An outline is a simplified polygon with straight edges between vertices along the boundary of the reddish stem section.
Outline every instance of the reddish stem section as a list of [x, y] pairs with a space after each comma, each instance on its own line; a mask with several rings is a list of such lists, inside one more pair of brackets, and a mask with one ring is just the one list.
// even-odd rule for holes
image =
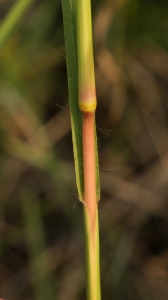
[[96, 219], [97, 204], [96, 195], [96, 176], [95, 155], [95, 132], [94, 134], [95, 126], [95, 112], [82, 112], [83, 122], [82, 121], [83, 149], [83, 155], [84, 177], [84, 202], [88, 210], [90, 217], [91, 227], [91, 231], [94, 236], [95, 229]]

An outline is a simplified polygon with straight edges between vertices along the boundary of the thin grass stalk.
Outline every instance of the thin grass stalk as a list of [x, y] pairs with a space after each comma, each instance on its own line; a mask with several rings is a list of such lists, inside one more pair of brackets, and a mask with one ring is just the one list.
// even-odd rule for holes
[[101, 300], [100, 291], [100, 279], [99, 256], [99, 239], [98, 216], [98, 204], [96, 194], [96, 183], [95, 160], [95, 147], [94, 122], [94, 113], [86, 113], [82, 113], [83, 117], [82, 128], [83, 126], [83, 153], [84, 175], [84, 197], [83, 201], [84, 207], [85, 234], [86, 246], [86, 253], [87, 275], [87, 300]]
[[95, 145], [96, 141], [95, 136], [95, 112], [97, 103], [96, 98], [94, 67], [93, 53], [92, 30], [91, 7], [90, 0], [77, 0], [77, 42], [78, 64], [78, 96], [79, 106], [82, 116], [82, 129], [83, 151], [84, 188], [84, 193], [83, 202], [84, 206], [86, 246], [87, 277], [87, 300], [101, 300], [100, 285], [99, 249], [99, 240], [98, 217], [98, 209], [97, 204], [98, 202], [96, 186], [96, 158]]
[[[91, 9], [90, 0], [62, 0], [65, 39], [67, 63], [68, 81], [70, 100], [70, 106], [73, 144], [75, 163], [75, 168], [78, 192], [80, 201], [83, 203], [84, 211], [84, 222], [86, 242], [87, 285], [87, 300], [101, 300], [100, 285], [99, 250], [98, 212], [97, 205], [100, 193], [97, 152], [97, 147], [95, 127], [95, 112], [97, 103], [96, 99], [95, 82], [93, 54], [92, 35]], [[81, 160], [84, 163], [81, 165]]]

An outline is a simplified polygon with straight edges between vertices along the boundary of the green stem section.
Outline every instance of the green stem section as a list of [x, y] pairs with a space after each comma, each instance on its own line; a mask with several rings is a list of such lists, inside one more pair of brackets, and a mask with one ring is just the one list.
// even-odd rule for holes
[[95, 80], [94, 68], [93, 51], [92, 26], [91, 11], [91, 5], [90, 0], [77, 0], [77, 44], [78, 66], [78, 100], [79, 106], [82, 116], [82, 132], [83, 160], [84, 182], [84, 193], [83, 200], [85, 220], [86, 253], [87, 273], [87, 300], [101, 300], [100, 283], [99, 250], [99, 240], [98, 217], [98, 200], [96, 186], [96, 182], [97, 178], [96, 173], [97, 156], [96, 149], [97, 151], [95, 132], [95, 111], [97, 103], [96, 99]]
[[86, 248], [87, 280], [87, 300], [101, 300], [100, 285], [99, 250], [98, 207], [97, 209], [100, 192], [99, 181], [97, 146], [95, 124], [96, 97], [93, 52], [92, 27], [91, 14], [91, 9], [90, 0], [62, 0], [63, 15], [65, 36], [69, 93], [70, 99], [70, 106], [73, 144], [75, 163], [75, 168], [79, 198], [83, 202], [85, 226]]
[[91, 7], [90, 0], [77, 0], [77, 41], [78, 63], [78, 81], [79, 103], [79, 107], [81, 111], [88, 112], [95, 111], [96, 107], [96, 103], [95, 80], [94, 68], [93, 51], [92, 27], [91, 11]]
[[98, 206], [96, 188], [96, 165], [95, 142], [95, 134], [94, 130], [95, 122], [95, 112], [82, 112], [82, 126], [83, 148], [83, 158], [84, 180], [84, 196], [83, 201], [85, 217], [85, 227], [86, 249], [87, 277], [87, 300], [101, 300], [100, 291], [100, 279], [99, 256], [99, 242], [98, 219]]
[[91, 228], [90, 216], [86, 206], [84, 206], [84, 210], [85, 230], [86, 250], [86, 254], [87, 274], [87, 300], [101, 300], [100, 279], [100, 275], [99, 254], [99, 235], [98, 216], [98, 211], [97, 211], [95, 223], [95, 229], [93, 232]]
[[15, 27], [26, 10], [33, 0], [18, 0], [14, 5], [1, 25], [0, 30], [0, 49], [2, 48], [8, 38]]

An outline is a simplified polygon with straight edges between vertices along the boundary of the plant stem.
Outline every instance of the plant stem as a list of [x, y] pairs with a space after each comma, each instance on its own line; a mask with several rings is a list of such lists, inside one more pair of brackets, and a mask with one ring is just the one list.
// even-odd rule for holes
[[[99, 247], [98, 212], [97, 207], [97, 203], [99, 199], [99, 181], [97, 151], [97, 146], [95, 130], [95, 116], [96, 104], [95, 77], [94, 70], [93, 49], [92, 32], [91, 9], [90, 0], [62, 0], [66, 50], [67, 60], [68, 82], [69, 88], [72, 131], [73, 144], [75, 163], [75, 168], [79, 198], [83, 202], [85, 226], [86, 248], [87, 280], [87, 300], [101, 300], [100, 289]], [[83, 164], [80, 163], [83, 157]]]
[[95, 232], [91, 234], [90, 223], [88, 212], [86, 208], [84, 207], [85, 230], [86, 242], [86, 255], [87, 275], [87, 300], [101, 300], [100, 279], [99, 255], [99, 237], [98, 218], [98, 213], [96, 216], [96, 223]]
[[95, 124], [94, 112], [86, 112], [82, 113], [83, 119], [82, 125], [83, 141], [83, 154], [84, 176], [84, 205], [85, 225], [86, 247], [87, 276], [87, 300], [101, 300], [100, 289], [100, 279], [99, 256], [99, 240], [98, 217], [97, 203], [96, 192], [96, 184], [95, 149], [95, 136], [94, 132]]
[[83, 147], [83, 157], [84, 179], [84, 201], [89, 213], [91, 221], [91, 226], [93, 233], [95, 229], [96, 210], [97, 206], [96, 193], [96, 183], [95, 162], [95, 149], [94, 142], [95, 144], [94, 132], [95, 120], [94, 116], [94, 112], [85, 112], [83, 113], [82, 114], [83, 118], [82, 119], [82, 125]]
[[78, 96], [79, 106], [82, 116], [82, 128], [83, 150], [83, 160], [84, 182], [84, 194], [83, 198], [85, 221], [86, 251], [87, 275], [87, 296], [88, 300], [101, 300], [100, 289], [100, 279], [99, 256], [99, 242], [98, 219], [97, 200], [96, 181], [96, 156], [95, 121], [95, 112], [97, 103], [96, 99], [95, 80], [94, 67], [93, 52], [92, 31], [91, 8], [90, 0], [77, 0], [77, 42], [78, 64]]

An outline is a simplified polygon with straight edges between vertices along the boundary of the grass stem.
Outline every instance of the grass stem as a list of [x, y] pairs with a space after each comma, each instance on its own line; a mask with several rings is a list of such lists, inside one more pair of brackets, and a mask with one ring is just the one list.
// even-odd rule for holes
[[77, 0], [77, 42], [78, 64], [78, 98], [79, 106], [82, 116], [82, 125], [83, 159], [84, 185], [84, 194], [83, 199], [85, 219], [86, 252], [87, 274], [87, 300], [101, 300], [100, 289], [100, 278], [99, 255], [99, 241], [98, 218], [98, 211], [97, 204], [99, 199], [97, 199], [97, 192], [96, 159], [97, 151], [95, 133], [95, 113], [97, 102], [96, 97], [94, 68], [93, 51], [92, 30], [91, 7], [90, 0]]
[[[99, 250], [98, 210], [97, 205], [99, 198], [99, 181], [97, 151], [97, 144], [95, 130], [95, 112], [97, 103], [96, 99], [95, 80], [93, 52], [92, 26], [91, 9], [91, 5], [90, 0], [62, 0], [65, 35], [65, 39], [67, 58], [67, 65], [70, 101], [72, 131], [73, 145], [74, 149], [75, 167], [79, 197], [83, 204], [84, 210], [86, 250], [87, 278], [87, 300], [101, 300], [100, 285]], [[83, 157], [83, 165], [80, 164]], [[82, 152], [78, 151], [82, 148]], [[78, 105], [76, 105], [78, 100]]]
[[83, 147], [83, 155], [84, 177], [84, 202], [85, 224], [86, 248], [87, 276], [87, 296], [88, 300], [96, 300], [100, 299], [100, 294], [99, 255], [98, 216], [97, 206], [96, 189], [96, 172], [95, 145], [95, 136], [94, 132], [95, 124], [95, 112], [82, 112], [82, 125]]
[[90, 217], [92, 224], [91, 222], [91, 227], [94, 232], [95, 229], [96, 207], [97, 207], [96, 190], [96, 182], [95, 161], [95, 147], [94, 143], [95, 143], [94, 131], [95, 123], [94, 112], [85, 112], [83, 113], [82, 114], [82, 126], [83, 148], [83, 157], [84, 179], [84, 202], [87, 207]]

